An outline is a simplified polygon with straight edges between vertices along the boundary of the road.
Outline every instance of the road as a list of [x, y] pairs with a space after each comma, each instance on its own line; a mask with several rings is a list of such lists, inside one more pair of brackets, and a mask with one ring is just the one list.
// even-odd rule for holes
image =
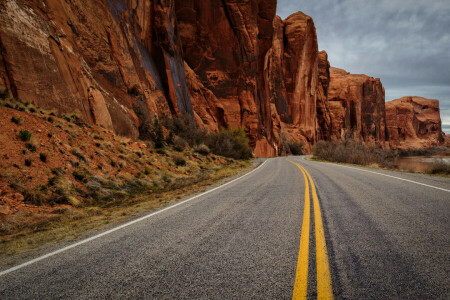
[[204, 194], [125, 225], [58, 252], [49, 254], [0, 273], [0, 299], [106, 299], [142, 298], [175, 299], [290, 299], [294, 296], [309, 299], [333, 297], [337, 299], [450, 299], [450, 208], [450, 178], [395, 172], [309, 161], [302, 157], [270, 158], [251, 173]]

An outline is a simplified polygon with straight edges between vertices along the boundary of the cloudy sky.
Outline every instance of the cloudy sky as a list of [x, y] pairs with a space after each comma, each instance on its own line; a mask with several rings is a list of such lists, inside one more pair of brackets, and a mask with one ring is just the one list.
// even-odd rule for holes
[[318, 35], [319, 49], [327, 51], [331, 65], [356, 74], [364, 74], [381, 79], [386, 92], [386, 101], [406, 96], [418, 96], [440, 100], [443, 130], [450, 135], [450, 0], [325, 0], [278, 0], [277, 14], [284, 19], [299, 10], [313, 17]]

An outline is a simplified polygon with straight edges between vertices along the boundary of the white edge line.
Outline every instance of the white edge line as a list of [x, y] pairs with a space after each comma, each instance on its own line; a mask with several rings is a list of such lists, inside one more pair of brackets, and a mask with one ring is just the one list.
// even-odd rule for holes
[[380, 175], [388, 177], [394, 178], [405, 181], [429, 187], [448, 192], [450, 192], [450, 190], [434, 186], [418, 182], [402, 178], [394, 176], [376, 172], [354, 167], [342, 165], [334, 163], [333, 163], [334, 165], [342, 167], [354, 169], [362, 171]]
[[224, 184], [202, 193], [180, 202], [170, 206], [149, 214], [116, 227], [91, 237], [75, 243], [55, 251], [36, 258], [24, 263], [18, 265], [4, 271], [0, 272], [0, 277], [7, 274], [42, 260], [63, 252], [76, 247], [94, 240], [119, 230], [134, 224], [140, 222], [153, 216], [173, 208], [205, 195], [239, 180], [251, 174], [262, 167], [268, 160], [265, 160], [263, 163], [253, 170], [235, 179]]

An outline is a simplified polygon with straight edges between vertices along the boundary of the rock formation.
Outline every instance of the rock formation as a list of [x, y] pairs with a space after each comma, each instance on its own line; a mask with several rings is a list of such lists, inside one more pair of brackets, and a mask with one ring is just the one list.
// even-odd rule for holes
[[14, 96], [41, 106], [65, 112], [79, 111], [86, 121], [113, 128], [119, 134], [135, 137], [139, 135], [138, 129], [144, 116], [187, 113], [193, 114], [185, 78], [184, 63], [181, 57], [181, 45], [178, 36], [173, 1], [133, 1], [129, 0], [87, 1], [78, 0], [70, 1], [38, 1], [8, 0], [0, 2], [0, 85], [9, 87]]
[[8, 87], [14, 97], [63, 113], [78, 111], [86, 122], [103, 126], [125, 136], [137, 138], [147, 122], [154, 116], [188, 114], [201, 128], [217, 132], [222, 127], [243, 127], [249, 135], [255, 156], [274, 156], [280, 154], [280, 146], [286, 138], [303, 141], [307, 150], [320, 139], [341, 138], [350, 133], [367, 143], [384, 143], [388, 140], [385, 117], [384, 92], [380, 80], [363, 75], [352, 75], [343, 70], [330, 68], [326, 52], [318, 50], [315, 26], [312, 18], [298, 11], [284, 20], [276, 16], [276, 0], [218, 1], [194, 0], [103, 0], [93, 1], [71, 0], [5, 0], [0, 2], [0, 88]]
[[407, 96], [392, 101], [386, 102], [386, 119], [389, 132], [390, 141], [392, 148], [402, 149], [413, 148], [418, 149], [431, 147], [444, 144], [446, 139], [441, 127], [441, 123], [439, 105], [439, 101], [434, 99], [428, 99], [420, 97], [415, 97]]
[[327, 92], [329, 80], [329, 65], [326, 52], [318, 52], [317, 39], [314, 23], [310, 17], [300, 12], [289, 16], [284, 22], [277, 16], [274, 21], [274, 34], [272, 47], [268, 52], [266, 57], [265, 76], [270, 102], [275, 108], [281, 122], [281, 129], [288, 134], [289, 138], [304, 142], [307, 149], [319, 139], [329, 139], [331, 123], [327, 100]]
[[256, 156], [271, 156], [276, 155], [276, 147], [278, 143], [274, 135], [271, 107], [267, 99], [263, 73], [265, 56], [272, 43], [273, 30], [272, 21], [275, 17], [276, 5], [276, 0], [246, 1], [239, 1], [227, 0], [213, 4], [209, 1], [199, 0], [188, 1], [182, 0], [176, 0], [176, 12], [183, 51], [183, 57], [191, 69], [195, 71], [203, 85], [215, 95], [222, 106], [221, 110], [223, 125], [234, 127], [241, 126], [245, 128], [251, 139], [251, 145]]
[[331, 113], [329, 109], [328, 102], [328, 89], [330, 81], [330, 64], [328, 60], [328, 54], [324, 51], [320, 51], [318, 56], [319, 60], [318, 66], [319, 80], [317, 95], [316, 109], [317, 113], [317, 118], [319, 133], [319, 139], [323, 140], [327, 140], [331, 138], [332, 132], [332, 124]]
[[377, 143], [385, 144], [389, 139], [387, 132], [385, 110], [385, 93], [379, 78], [375, 79], [365, 75], [359, 75], [351, 74], [342, 69], [332, 68], [330, 70], [330, 81], [328, 89], [328, 105], [331, 112], [332, 120], [332, 138], [337, 139], [343, 138], [347, 136], [351, 136], [364, 142], [372, 144]]

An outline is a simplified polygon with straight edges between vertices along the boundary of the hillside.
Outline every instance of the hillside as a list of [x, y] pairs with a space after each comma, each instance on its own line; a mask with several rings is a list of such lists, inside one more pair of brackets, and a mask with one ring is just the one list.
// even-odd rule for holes
[[[130, 214], [135, 214], [144, 209], [154, 209], [187, 193], [195, 192], [203, 186], [244, 170], [250, 165], [248, 161], [240, 161], [211, 154], [207, 146], [192, 148], [183, 140], [175, 136], [172, 145], [166, 132], [165, 147], [157, 150], [153, 142], [136, 141], [116, 135], [111, 131], [95, 125], [87, 125], [75, 114], [61, 115], [10, 98], [6, 100], [0, 100], [0, 190], [0, 243], [3, 255], [25, 250], [45, 240], [70, 238], [75, 233], [105, 222], [105, 221], [123, 218]], [[24, 237], [27, 232], [31, 241], [25, 242]], [[55, 227], [59, 234], [53, 236]], [[13, 246], [18, 242], [19, 247]]]

